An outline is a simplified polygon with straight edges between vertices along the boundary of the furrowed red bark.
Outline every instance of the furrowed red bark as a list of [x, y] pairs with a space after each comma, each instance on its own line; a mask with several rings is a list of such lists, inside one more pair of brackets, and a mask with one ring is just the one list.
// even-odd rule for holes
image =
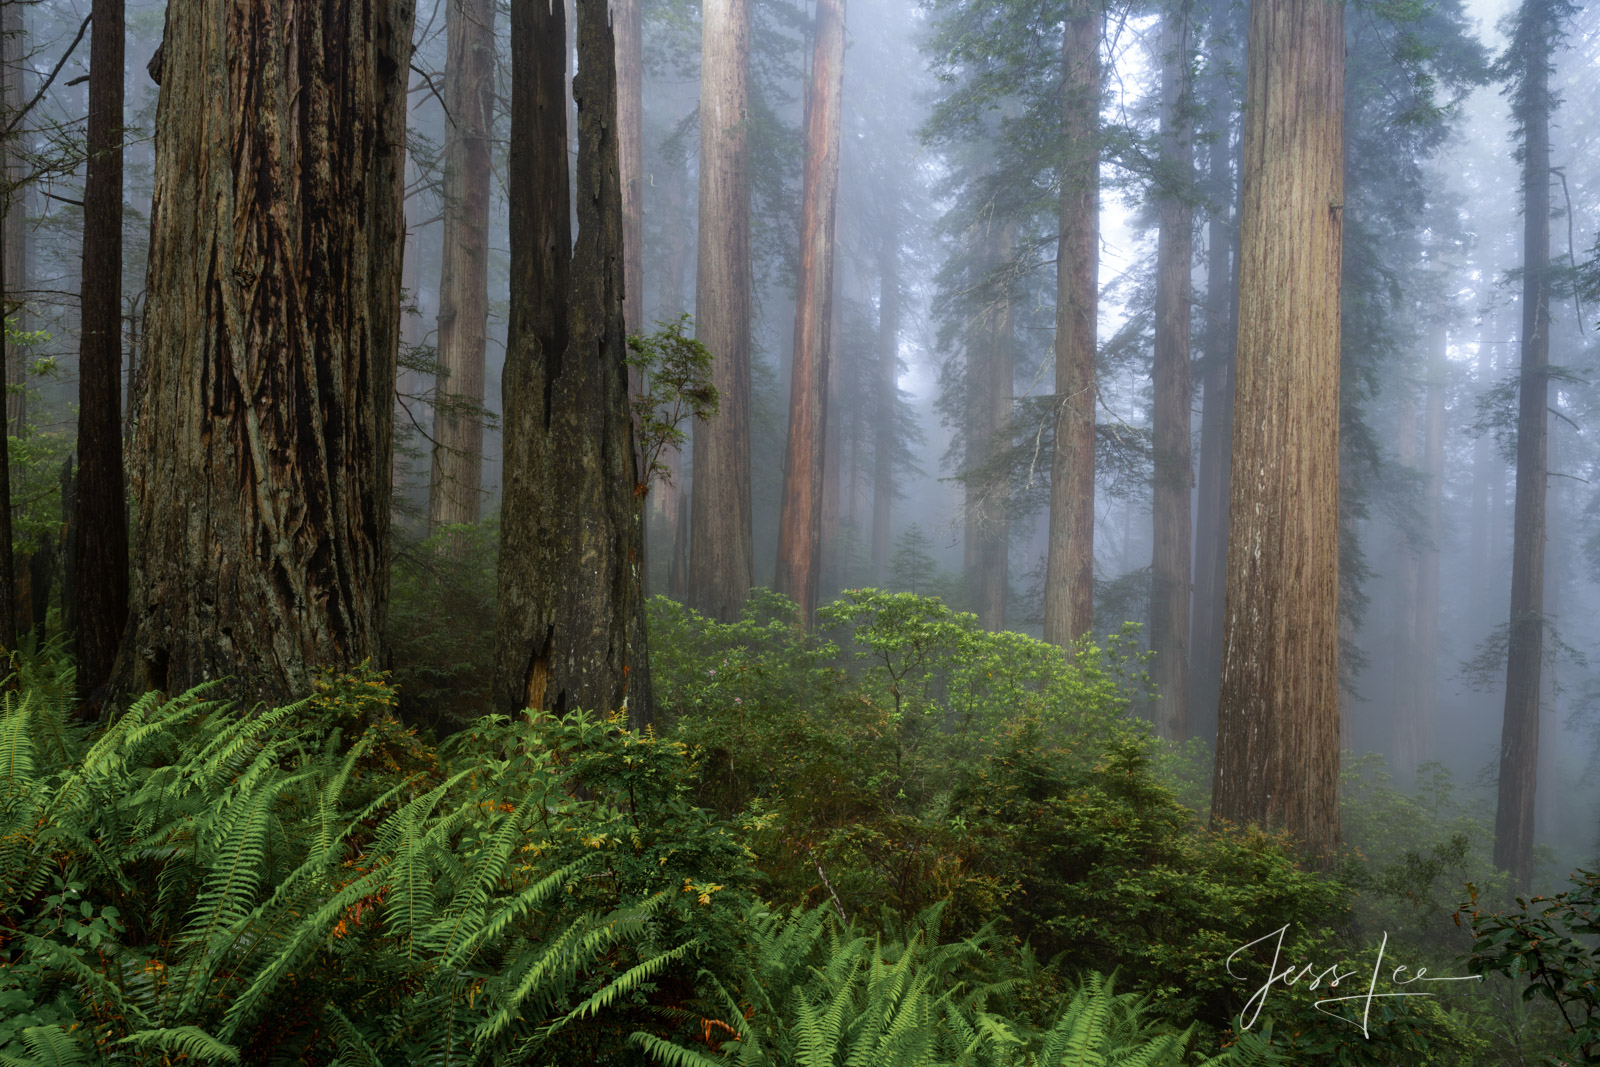
[[790, 405], [774, 588], [797, 602], [802, 623], [812, 624], [817, 606], [821, 564], [821, 504], [826, 430], [832, 303], [833, 247], [839, 167], [840, 127], [845, 26], [843, 0], [817, 0], [816, 39], [807, 93], [804, 172]]
[[1518, 412], [1508, 653], [1495, 832], [1495, 863], [1511, 873], [1511, 893], [1528, 890], [1532, 875], [1539, 741], [1540, 678], [1543, 653], [1548, 427], [1548, 380], [1550, 332], [1550, 93], [1548, 78], [1553, 29], [1547, 9], [1537, 0], [1530, 0], [1524, 6], [1527, 40], [1522, 43], [1525, 64], [1517, 117], [1523, 133], [1524, 244], [1519, 408]]
[[750, 25], [749, 0], [706, 0], [702, 5], [699, 226], [696, 296], [696, 333], [714, 357], [712, 380], [720, 395], [719, 414], [694, 428], [690, 577], [690, 605], [708, 616], [726, 622], [736, 619], [752, 586], [753, 565], [750, 458], [750, 347], [751, 293], [748, 57]]
[[296, 0], [176, 1], [167, 8], [163, 72], [157, 118], [146, 340], [149, 374], [134, 451], [133, 490], [139, 505], [129, 623], [113, 675], [113, 696], [124, 700], [148, 688], [177, 693], [207, 679], [232, 677], [228, 691], [246, 701], [283, 702], [307, 694], [315, 667], [348, 667], [380, 655], [388, 586], [392, 399], [398, 331], [402, 178], [412, 7], [397, 0], [357, 0], [332, 6]]
[[1339, 842], [1338, 518], [1340, 279], [1342, 214], [1344, 37], [1342, 6], [1323, 0], [1257, 0], [1250, 13], [1243, 163], [1244, 185], [1225, 640], [1211, 820], [1286, 827], [1313, 855], [1328, 857]]
[[1099, 48], [1103, 18], [1098, 4], [1077, 2], [1069, 9], [1063, 43], [1062, 121], [1066, 143], [1061, 164], [1055, 356], [1055, 389], [1058, 400], [1052, 465], [1043, 625], [1043, 640], [1063, 647], [1091, 630], [1093, 622], [1094, 560], [1093, 556], [1099, 224], [1098, 134], [1101, 87]]

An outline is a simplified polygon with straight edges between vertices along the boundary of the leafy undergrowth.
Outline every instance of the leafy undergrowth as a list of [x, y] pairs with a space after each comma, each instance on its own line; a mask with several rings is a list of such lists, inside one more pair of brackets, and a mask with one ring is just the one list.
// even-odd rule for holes
[[[1283, 837], [1203, 825], [1189, 805], [1197, 760], [1162, 751], [1128, 711], [1143, 684], [1138, 656], [1083, 645], [1070, 656], [1016, 634], [988, 634], [935, 600], [859, 589], [823, 609], [818, 632], [796, 630], [788, 602], [758, 594], [740, 622], [723, 626], [658, 600], [651, 628], [662, 732], [630, 732], [619, 718], [480, 717], [437, 745], [395, 715], [396, 689], [367, 669], [323, 679], [306, 702], [247, 716], [198, 690], [164, 702], [150, 696], [96, 734], [64, 718], [71, 673], [42, 660], [5, 699], [0, 724], [0, 1064], [88, 1063], [973, 1064], [1500, 1064], [1477, 1009], [1445, 998], [1379, 999], [1362, 1020], [1327, 1015], [1304, 979], [1251, 1003], [1275, 965], [1292, 960], [1364, 974], [1378, 966], [1369, 923], [1406, 909], [1456, 933], [1441, 952], [1471, 944], [1439, 905], [1471, 851], [1454, 843], [1473, 827], [1435, 812], [1446, 846], [1420, 852], [1391, 841], [1332, 877], [1305, 869]], [[1474, 967], [1524, 979], [1536, 925], [1478, 917], [1502, 954]], [[1391, 826], [1407, 801], [1373, 793], [1356, 825]], [[1175, 785], [1156, 768], [1189, 767]]]

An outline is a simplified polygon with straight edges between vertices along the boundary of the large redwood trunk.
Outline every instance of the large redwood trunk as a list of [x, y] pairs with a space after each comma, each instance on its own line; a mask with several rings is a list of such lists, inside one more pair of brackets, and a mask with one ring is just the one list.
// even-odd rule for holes
[[446, 132], [443, 211], [443, 259], [440, 278], [437, 347], [440, 379], [434, 415], [429, 511], [430, 526], [477, 522], [480, 517], [484, 427], [482, 418], [487, 332], [490, 147], [493, 119], [495, 53], [493, 0], [447, 0], [448, 51], [444, 95], [450, 118]]
[[1189, 115], [1190, 5], [1187, 1], [1164, 15], [1161, 39], [1162, 81], [1162, 175], [1168, 186], [1161, 201], [1157, 259], [1156, 332], [1153, 373], [1154, 399], [1153, 424], [1154, 467], [1152, 519], [1153, 535], [1150, 642], [1155, 658], [1151, 677], [1158, 688], [1153, 717], [1160, 736], [1179, 741], [1188, 737], [1188, 642], [1191, 552], [1190, 496], [1194, 478], [1191, 460], [1191, 378], [1190, 374], [1193, 151]]
[[1553, 31], [1547, 7], [1536, 0], [1527, 0], [1518, 16], [1519, 22], [1513, 44], [1521, 66], [1515, 109], [1522, 136], [1524, 242], [1519, 410], [1518, 414], [1508, 655], [1495, 832], [1495, 863], [1511, 873], [1511, 892], [1526, 891], [1531, 880], [1539, 742], [1539, 715], [1543, 648], [1548, 426], [1550, 203], [1550, 118], [1552, 106], [1548, 80]]
[[1043, 631], [1044, 640], [1062, 646], [1089, 632], [1093, 625], [1095, 440], [1099, 227], [1098, 131], [1101, 84], [1099, 49], [1103, 19], [1097, 3], [1074, 3], [1067, 16], [1063, 45], [1062, 120], [1067, 144], [1061, 166], [1055, 354], [1055, 389], [1058, 403], [1052, 464]]
[[843, 0], [817, 0], [816, 39], [806, 105], [805, 156], [789, 419], [774, 587], [795, 601], [806, 626], [815, 619], [821, 566], [821, 518], [830, 353], [830, 326], [834, 312], [832, 299], [833, 247], [839, 167], [840, 127], [845, 28]]
[[741, 610], [753, 581], [750, 451], [750, 354], [751, 293], [748, 58], [750, 25], [749, 0], [706, 0], [702, 5], [699, 232], [696, 295], [696, 333], [714, 357], [713, 384], [720, 394], [719, 414], [694, 428], [690, 578], [690, 604], [712, 618], [731, 622]]
[[331, 6], [298, 0], [175, 1], [167, 8], [163, 75], [157, 119], [146, 338], [149, 373], [135, 448], [133, 490], [139, 504], [131, 612], [114, 674], [114, 692], [124, 700], [147, 688], [178, 692], [207, 679], [230, 677], [229, 692], [248, 701], [284, 701], [306, 695], [316, 667], [347, 667], [379, 656], [387, 594], [392, 406], [400, 290], [401, 194], [412, 6], [397, 0], [356, 0]]
[[1250, 13], [1245, 121], [1236, 413], [1234, 422], [1225, 638], [1212, 820], [1284, 826], [1314, 854], [1329, 857], [1339, 841], [1338, 515], [1340, 280], [1343, 192], [1343, 7], [1320, 0], [1255, 0]]

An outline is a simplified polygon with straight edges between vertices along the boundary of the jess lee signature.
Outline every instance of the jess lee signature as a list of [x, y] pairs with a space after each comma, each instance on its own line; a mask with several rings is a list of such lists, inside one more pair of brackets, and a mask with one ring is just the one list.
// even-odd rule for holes
[[[1330, 990], [1363, 973], [1357, 970], [1339, 971], [1340, 963], [1318, 969], [1316, 964], [1308, 963], [1298, 968], [1291, 964], [1279, 970], [1284, 938], [1289, 928], [1288, 924], [1235, 950], [1226, 961], [1228, 974], [1236, 979], [1244, 977], [1234, 971], [1234, 959], [1253, 947], [1275, 939], [1273, 955], [1266, 979], [1247, 1001], [1240, 1019], [1243, 1029], [1248, 1030], [1254, 1025], [1274, 984], [1289, 988], [1309, 978], [1307, 989], [1315, 990], [1325, 981]], [[1373, 1000], [1390, 998], [1436, 995], [1426, 991], [1377, 992], [1387, 941], [1385, 932], [1364, 992], [1318, 999], [1313, 1006], [1334, 1018], [1359, 1026], [1364, 1037], [1368, 1037], [1368, 1021]], [[1401, 977], [1410, 968], [1400, 965], [1393, 968], [1389, 983], [1396, 986], [1405, 986], [1417, 982], [1444, 982], [1481, 981], [1477, 976], [1455, 977], [1427, 977], [1427, 967], [1418, 967], [1410, 977]], [[1350, 1001], [1364, 1001], [1359, 1023], [1322, 1006]]]

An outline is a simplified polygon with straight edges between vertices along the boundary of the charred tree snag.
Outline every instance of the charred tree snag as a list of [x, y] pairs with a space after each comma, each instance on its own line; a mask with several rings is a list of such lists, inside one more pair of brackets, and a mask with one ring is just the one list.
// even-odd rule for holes
[[505, 471], [498, 587], [494, 700], [501, 711], [610, 711], [626, 706], [631, 724], [641, 726], [651, 719], [643, 618], [643, 492], [635, 455], [628, 394], [623, 299], [623, 229], [613, 40], [605, 0], [577, 0], [578, 69], [573, 89], [578, 111], [577, 244], [570, 245], [566, 168], [563, 11], [559, 5], [519, 4], [512, 7], [511, 328], [504, 381]]
[[158, 109], [146, 328], [148, 378], [134, 450], [133, 490], [138, 506], [130, 616], [112, 679], [119, 702], [150, 688], [176, 693], [208, 679], [231, 677], [230, 693], [246, 701], [284, 702], [307, 694], [314, 668], [349, 666], [379, 655], [387, 596], [392, 400], [399, 321], [402, 176], [412, 5], [396, 0], [349, 0], [334, 5], [292, 0], [175, 1], [167, 7], [164, 62]]

